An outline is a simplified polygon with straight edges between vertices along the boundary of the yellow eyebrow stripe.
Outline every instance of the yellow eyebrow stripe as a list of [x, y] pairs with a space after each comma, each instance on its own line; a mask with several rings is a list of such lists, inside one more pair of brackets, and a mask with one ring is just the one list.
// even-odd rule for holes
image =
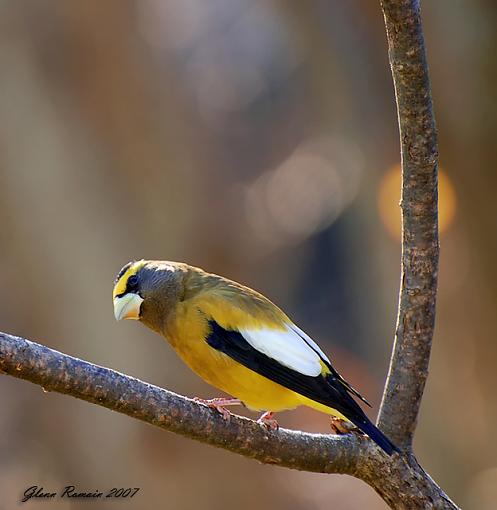
[[126, 290], [127, 282], [130, 277], [135, 274], [146, 264], [146, 260], [139, 260], [141, 261], [134, 262], [124, 273], [118, 280], [115, 285], [113, 291], [113, 299], [115, 299], [117, 295], [123, 294]]

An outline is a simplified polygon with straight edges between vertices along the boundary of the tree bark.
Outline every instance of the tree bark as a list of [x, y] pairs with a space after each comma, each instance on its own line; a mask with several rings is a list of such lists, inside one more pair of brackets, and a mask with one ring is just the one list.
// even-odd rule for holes
[[373, 487], [393, 509], [457, 508], [429, 476], [425, 473], [411, 454], [387, 456], [368, 437], [354, 433], [343, 436], [312, 434], [282, 429], [271, 431], [254, 421], [233, 415], [228, 422], [216, 411], [194, 401], [112, 370], [83, 361], [22, 338], [0, 332], [0, 372], [29, 381], [42, 387], [45, 392], [55, 391], [87, 401], [196, 440], [269, 464], [313, 472], [347, 474], [361, 479]]
[[381, 0], [388, 40], [389, 58], [395, 89], [401, 145], [402, 175], [402, 243], [401, 282], [395, 339], [393, 352], [378, 421], [379, 427], [401, 448], [410, 448], [417, 422], [417, 418], [427, 376], [434, 327], [439, 253], [437, 203], [437, 185], [438, 147], [420, 12], [419, 0]]

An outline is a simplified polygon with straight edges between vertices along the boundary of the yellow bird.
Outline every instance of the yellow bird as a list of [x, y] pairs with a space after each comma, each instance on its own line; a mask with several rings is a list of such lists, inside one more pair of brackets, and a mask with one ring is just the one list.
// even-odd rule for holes
[[328, 357], [312, 339], [291, 321], [285, 313], [263, 295], [241, 284], [184, 263], [140, 260], [127, 263], [118, 274], [113, 291], [114, 312], [116, 319], [136, 319], [166, 338], [184, 362], [205, 381], [233, 397], [201, 401], [230, 417], [226, 405], [243, 404], [254, 410], [265, 412], [258, 421], [270, 428], [277, 428], [277, 423], [273, 417], [274, 412], [295, 408], [304, 405], [352, 423], [371, 438], [389, 455], [398, 450], [386, 436], [371, 423], [352, 395], [367, 403], [365, 399], [343, 379], [333, 367]]

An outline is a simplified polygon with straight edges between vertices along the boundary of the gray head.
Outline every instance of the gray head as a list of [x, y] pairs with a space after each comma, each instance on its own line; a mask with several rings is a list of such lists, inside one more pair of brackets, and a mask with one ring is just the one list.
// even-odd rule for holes
[[123, 267], [116, 278], [113, 293], [114, 311], [116, 320], [129, 319], [139, 320], [155, 331], [161, 332], [165, 323], [178, 302], [182, 299], [184, 292], [184, 278], [188, 268], [185, 264], [166, 261], [151, 261], [141, 260], [130, 262]]

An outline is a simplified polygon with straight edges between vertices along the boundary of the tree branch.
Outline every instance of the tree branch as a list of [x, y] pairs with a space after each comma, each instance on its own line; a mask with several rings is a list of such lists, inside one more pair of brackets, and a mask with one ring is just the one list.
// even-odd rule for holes
[[434, 328], [439, 254], [437, 204], [437, 177], [438, 155], [437, 140], [420, 12], [420, 0], [381, 0], [387, 34], [390, 64], [395, 88], [401, 144], [402, 172], [402, 197], [401, 202], [403, 233], [402, 238], [401, 283], [394, 348], [378, 421], [379, 426], [397, 445], [410, 449], [417, 422], [418, 413], [428, 373], [428, 367]]
[[40, 385], [46, 391], [55, 391], [87, 401], [182, 435], [259, 461], [263, 463], [312, 472], [349, 474], [363, 480], [374, 488], [393, 509], [409, 508], [414, 510], [429, 508], [452, 509], [457, 508], [423, 470], [412, 455], [387, 457], [368, 437], [354, 434], [341, 436], [312, 434], [282, 429], [270, 432], [257, 423], [247, 418], [232, 416], [228, 423], [215, 411], [194, 401], [112, 370], [83, 361], [22, 338], [0, 332], [0, 372]]
[[[40, 385], [46, 391], [54, 391], [81, 399], [146, 422], [164, 429], [256, 459], [264, 463], [274, 463], [287, 467], [312, 471], [341, 473], [352, 470], [357, 458], [360, 445], [353, 437], [318, 436], [283, 430], [275, 435], [249, 419], [233, 416], [228, 424], [218, 412], [187, 398], [112, 370], [83, 361], [22, 338], [0, 332], [0, 372]], [[322, 455], [323, 450], [332, 450], [334, 455], [327, 458]]]

